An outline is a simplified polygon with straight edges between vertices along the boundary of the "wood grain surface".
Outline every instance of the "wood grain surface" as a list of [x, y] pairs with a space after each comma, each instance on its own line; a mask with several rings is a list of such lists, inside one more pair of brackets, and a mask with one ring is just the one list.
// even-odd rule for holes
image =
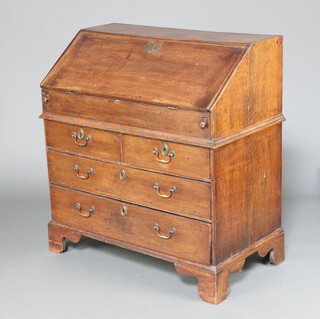
[[[284, 261], [284, 235], [281, 226], [281, 173], [282, 151], [282, 66], [283, 36], [255, 35], [196, 31], [114, 24], [80, 30], [41, 84], [43, 112], [41, 116], [45, 121], [49, 177], [51, 193], [52, 219], [48, 226], [50, 251], [59, 252], [66, 250], [66, 239], [76, 242], [85, 236], [172, 262], [182, 276], [197, 276], [199, 296], [205, 301], [215, 304], [225, 299], [229, 292], [229, 275], [242, 269], [246, 258], [255, 253], [268, 257], [271, 263], [278, 265]], [[90, 138], [85, 146], [76, 145], [85, 141], [71, 136], [80, 130]], [[162, 151], [165, 143], [168, 153]], [[121, 214], [124, 205], [126, 214]]]
[[[128, 135], [124, 135], [123, 139], [124, 155], [124, 162], [144, 168], [149, 168], [161, 172], [169, 174], [176, 174], [187, 177], [205, 179], [209, 179], [209, 149], [174, 143], [169, 141], [150, 139]], [[163, 145], [168, 146], [169, 153], [173, 151], [175, 156], [171, 159], [168, 155], [164, 156], [161, 151]], [[153, 152], [156, 147], [158, 154], [158, 159], [164, 161], [171, 161], [168, 163], [162, 163], [157, 160], [157, 155]]]
[[[81, 155], [85, 155], [112, 161], [120, 162], [121, 158], [121, 143], [119, 134], [103, 131], [81, 126], [69, 125], [52, 121], [45, 121], [45, 129], [47, 145], [49, 147], [58, 149], [61, 151], [73, 152]], [[84, 133], [84, 137], [82, 140], [78, 139], [76, 140], [71, 136], [74, 131], [77, 135], [80, 128]], [[86, 143], [85, 138], [90, 134], [90, 141]], [[87, 146], [78, 146], [75, 142], [86, 145]]]
[[[48, 159], [49, 179], [51, 183], [69, 187], [93, 193], [109, 196], [121, 200], [130, 201], [134, 203], [184, 216], [187, 216], [207, 221], [211, 221], [210, 210], [210, 184], [203, 182], [186, 179], [130, 168], [94, 160], [91, 160], [48, 150]], [[176, 189], [171, 198], [164, 198], [160, 197], [154, 187], [154, 183], [158, 183], [160, 188], [160, 194], [166, 195], [170, 195], [170, 188], [175, 187]], [[74, 169], [74, 165], [78, 165], [79, 169], [79, 175], [86, 176], [87, 170], [92, 169], [93, 173], [88, 179], [84, 180], [78, 177]], [[119, 174], [123, 168], [126, 173], [126, 179], [121, 181]]]
[[[55, 186], [51, 186], [52, 219], [57, 222], [90, 232], [95, 233], [140, 246], [178, 257], [207, 265], [210, 265], [211, 226], [210, 224], [172, 215], [138, 206], [84, 193]], [[76, 208], [77, 203], [81, 204], [82, 210], [87, 210], [93, 206], [96, 211], [88, 218], [81, 216]], [[154, 228], [155, 223], [159, 225], [159, 234], [168, 236], [170, 229], [175, 228], [176, 232], [170, 239], [163, 239], [157, 236], [157, 232]], [[127, 212], [124, 217], [121, 213], [121, 206], [125, 205]], [[189, 236], [192, 232], [193, 236]]]
[[[41, 85], [43, 88], [60, 90], [91, 95], [97, 94], [104, 97], [143, 103], [150, 103], [189, 108], [202, 108], [206, 109], [211, 100], [218, 94], [223, 83], [246, 50], [248, 46], [228, 46], [204, 43], [187, 43], [163, 40], [154, 42], [152, 38], [148, 40], [142, 38], [110, 36], [102, 34], [94, 34], [81, 31]], [[145, 49], [149, 42], [159, 46], [156, 50], [149, 52]], [[90, 55], [90, 63], [87, 62]]]

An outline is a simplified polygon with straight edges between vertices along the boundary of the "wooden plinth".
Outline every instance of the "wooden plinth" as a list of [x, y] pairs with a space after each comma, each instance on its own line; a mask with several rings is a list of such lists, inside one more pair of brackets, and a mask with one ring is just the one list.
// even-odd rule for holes
[[214, 304], [218, 304], [226, 298], [229, 292], [229, 282], [228, 280], [229, 274], [241, 271], [244, 265], [246, 258], [252, 254], [257, 253], [262, 257], [269, 255], [269, 259], [272, 264], [277, 265], [281, 264], [284, 260], [284, 234], [281, 228], [237, 254], [233, 256], [217, 266], [207, 266], [191, 262], [163, 254], [158, 253], [147, 249], [122, 242], [100, 235], [84, 231], [80, 231], [70, 227], [52, 221], [48, 224], [49, 240], [49, 249], [54, 252], [61, 253], [67, 249], [66, 242], [67, 239], [75, 243], [79, 242], [82, 236], [88, 237], [128, 249], [149, 255], [172, 262], [173, 262], [178, 273], [183, 276], [195, 276], [198, 280], [198, 292], [201, 298], [205, 301]]

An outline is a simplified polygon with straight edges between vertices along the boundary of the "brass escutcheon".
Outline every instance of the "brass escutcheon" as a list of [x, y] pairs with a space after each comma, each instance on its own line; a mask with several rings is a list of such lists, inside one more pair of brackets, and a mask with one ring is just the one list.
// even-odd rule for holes
[[165, 144], [163, 144], [161, 148], [161, 151], [162, 155], [166, 156], [167, 155], [168, 155], [169, 150], [167, 145]]
[[123, 169], [121, 169], [119, 173], [119, 176], [121, 180], [125, 180], [127, 176], [125, 170]]
[[152, 52], [160, 49], [161, 48], [161, 44], [152, 43], [152, 42], [150, 39], [144, 47], [144, 49], [148, 52], [146, 53], [150, 53]]
[[122, 216], [126, 216], [127, 214], [127, 207], [124, 205], [122, 205], [120, 209], [121, 214]]

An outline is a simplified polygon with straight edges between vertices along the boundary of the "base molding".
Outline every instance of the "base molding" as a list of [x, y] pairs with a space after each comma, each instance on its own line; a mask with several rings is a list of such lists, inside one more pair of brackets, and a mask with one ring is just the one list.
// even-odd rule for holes
[[174, 265], [178, 273], [183, 276], [195, 276], [198, 280], [198, 292], [200, 297], [205, 301], [216, 305], [226, 299], [229, 293], [229, 282], [228, 278], [231, 273], [240, 272], [243, 268], [246, 258], [257, 252], [259, 256], [264, 257], [269, 254], [269, 260], [271, 264], [278, 265], [284, 261], [284, 233], [281, 228], [273, 233], [239, 253], [220, 264], [216, 266], [212, 266], [211, 269], [193, 266], [181, 263], [175, 263]]
[[229, 290], [229, 282], [228, 278], [231, 273], [240, 272], [244, 266], [246, 258], [257, 252], [262, 258], [269, 254], [269, 260], [272, 264], [279, 265], [284, 261], [284, 231], [280, 228], [245, 249], [219, 264], [215, 266], [211, 266], [199, 264], [157, 252], [141, 247], [123, 242], [104, 236], [77, 229], [51, 221], [48, 225], [49, 248], [51, 252], [61, 253], [65, 251], [67, 247], [66, 242], [67, 239], [75, 243], [79, 242], [82, 236], [91, 238], [117, 246], [142, 253], [161, 259], [166, 260], [173, 263], [178, 273], [182, 276], [195, 276], [198, 280], [198, 292], [200, 297], [205, 301], [213, 304], [217, 304], [224, 300], [228, 296]]

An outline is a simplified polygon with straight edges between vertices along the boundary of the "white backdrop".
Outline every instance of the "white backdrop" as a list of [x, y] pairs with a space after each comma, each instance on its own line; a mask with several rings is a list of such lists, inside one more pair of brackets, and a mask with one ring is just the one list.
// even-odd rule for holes
[[146, 0], [131, 1], [127, 0], [107, 1], [96, 0], [84, 1], [59, 0], [55, 1], [41, 0], [25, 1], [12, 0], [0, 3], [0, 33], [1, 37], [0, 68], [1, 148], [1, 171], [0, 189], [2, 195], [9, 196], [18, 190], [29, 196], [39, 195], [39, 189], [45, 195], [47, 191], [47, 179], [42, 121], [36, 118], [41, 112], [40, 89], [38, 85], [80, 28], [115, 22], [205, 30], [252, 33], [279, 34], [284, 35], [284, 81], [283, 112], [287, 119], [283, 127], [283, 166], [284, 196], [303, 196], [319, 194], [320, 138], [320, 106], [320, 70], [319, 55], [320, 47], [319, 24], [320, 2], [316, 0], [294, 1], [265, 0], [219, 1], [208, 0], [186, 1], [165, 0], [157, 1]]
[[[158, 1], [146, 0], [0, 0], [0, 215], [0, 319], [31, 318], [94, 318], [136, 318], [213, 318], [319, 318], [320, 257], [319, 206], [320, 163], [320, 61], [320, 0], [162, 0]], [[228, 299], [217, 307], [201, 302], [197, 295], [196, 279], [180, 278], [169, 263], [115, 247], [84, 239], [76, 246], [71, 246], [66, 254], [56, 255], [48, 251], [46, 223], [50, 220], [49, 195], [43, 126], [42, 120], [38, 119], [41, 109], [40, 83], [79, 29], [114, 22], [203, 30], [284, 35], [284, 81], [283, 112], [287, 119], [283, 126], [283, 192], [284, 196], [283, 225], [286, 232], [286, 262], [277, 268], [259, 263], [249, 262], [242, 273], [231, 275], [231, 293]]]
[[1, 38], [0, 63], [0, 104], [1, 112], [0, 123], [1, 145], [0, 150], [1, 176], [0, 185], [1, 195], [8, 196], [18, 191], [30, 197], [39, 195], [39, 189], [45, 197], [47, 190], [47, 179], [42, 121], [36, 118], [41, 112], [40, 89], [38, 85], [80, 28], [115, 22], [194, 29], [217, 31], [275, 34], [284, 34], [284, 82], [283, 111], [288, 121], [284, 122], [283, 138], [283, 166], [284, 196], [306, 196], [319, 194], [320, 138], [320, 101], [320, 72], [319, 53], [320, 47], [319, 24], [320, 2], [316, 0], [294, 1], [265, 0], [219, 1], [209, 0], [185, 1], [165, 0], [157, 1], [145, 0], [131, 1], [127, 0], [107, 1], [96, 0], [60, 1], [39, 0], [27, 1], [12, 0], [0, 3], [0, 34]]

